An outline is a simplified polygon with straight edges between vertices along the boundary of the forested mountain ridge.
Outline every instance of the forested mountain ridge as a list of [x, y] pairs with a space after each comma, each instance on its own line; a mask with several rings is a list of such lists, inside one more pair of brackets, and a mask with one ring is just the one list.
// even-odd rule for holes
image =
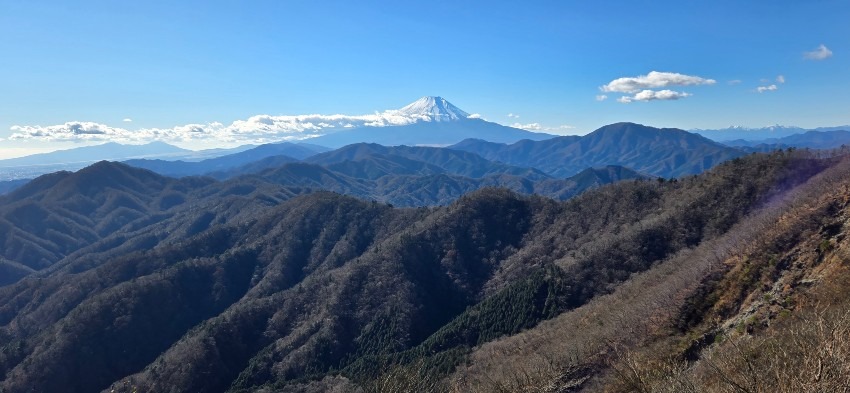
[[565, 136], [543, 141], [524, 140], [511, 144], [500, 144], [477, 140], [465, 140], [449, 148], [473, 152], [485, 158], [519, 166], [536, 168], [556, 177], [571, 176], [586, 168], [607, 165], [621, 165], [643, 173], [669, 178], [700, 173], [723, 161], [744, 155], [742, 151], [710, 140], [702, 136], [678, 129], [649, 127], [633, 123], [614, 123], [600, 128], [584, 136]]
[[[83, 251], [70, 254], [37, 278], [27, 278], [0, 289], [0, 338], [8, 344], [0, 351], [0, 386], [7, 391], [325, 391], [379, 388], [381, 381], [398, 380], [397, 371], [417, 367], [423, 376], [437, 381], [464, 363], [472, 348], [534, 326], [614, 291], [635, 274], [650, 269], [681, 252], [721, 237], [734, 225], [840, 161], [835, 157], [820, 158], [804, 151], [740, 157], [701, 175], [675, 181], [632, 180], [592, 190], [562, 203], [538, 196], [520, 196], [505, 190], [483, 189], [460, 198], [447, 207], [398, 209], [327, 192], [296, 196], [296, 189], [265, 188], [269, 183], [260, 180], [252, 189], [201, 188], [187, 198], [198, 198], [185, 213], [166, 210], [175, 214], [141, 229], [136, 235], [150, 239], [146, 246], [121, 246], [126, 240], [121, 233], [93, 240]], [[154, 173], [143, 177], [151, 185], [163, 180]], [[30, 190], [34, 199], [43, 198], [52, 191]], [[191, 226], [178, 213], [197, 218]]]
[[433, 170], [441, 167], [440, 173], [445, 173], [475, 178], [496, 174], [503, 174], [521, 176], [534, 180], [547, 179], [551, 177], [535, 169], [528, 167], [517, 167], [487, 160], [475, 154], [449, 149], [430, 147], [408, 146], [399, 146], [389, 147], [376, 144], [359, 143], [351, 145], [332, 151], [316, 155], [307, 159], [306, 162], [328, 166], [330, 169], [343, 168], [338, 165], [350, 162], [356, 163], [374, 159], [393, 160], [407, 160], [403, 163], [423, 163], [428, 166], [425, 170]]
[[560, 199], [567, 199], [588, 189], [612, 182], [644, 177], [625, 168], [589, 169], [575, 179], [550, 179], [538, 173], [544, 180], [534, 182], [524, 177], [509, 175], [492, 175], [477, 179], [443, 173], [443, 169], [435, 167], [433, 175], [405, 174], [397, 168], [374, 164], [375, 157], [364, 161], [348, 161], [331, 166], [342, 172], [359, 171], [382, 174], [376, 179], [352, 177], [317, 165], [302, 163], [289, 163], [263, 172], [258, 176], [248, 176], [221, 181], [200, 177], [171, 178], [117, 163], [102, 162], [74, 173], [60, 172], [43, 176], [0, 198], [0, 229], [4, 246], [0, 252], [1, 285], [9, 284], [33, 272], [48, 268], [57, 262], [106, 238], [120, 236], [122, 247], [161, 241], [199, 232], [211, 225], [224, 223], [236, 217], [250, 216], [255, 208], [277, 203], [294, 195], [320, 190], [326, 190], [406, 206], [429, 206], [449, 203], [466, 193], [489, 186], [501, 186], [526, 194], [538, 193]]
[[[308, 190], [293, 188], [286, 188], [256, 179], [245, 179], [229, 182], [217, 182], [213, 179], [192, 177], [177, 179], [161, 176], [149, 171], [109, 162], [101, 162], [76, 172], [60, 172], [42, 176], [9, 194], [0, 197], [0, 232], [4, 245], [0, 251], [0, 267], [17, 271], [15, 275], [3, 275], [3, 284], [14, 282], [23, 275], [48, 268], [74, 253], [93, 253], [116, 248], [132, 249], [149, 247], [167, 239], [176, 239], [199, 232], [212, 225], [255, 213], [257, 207], [271, 205]], [[110, 237], [113, 242], [101, 242]]]
[[[466, 366], [458, 369], [449, 384], [456, 391], [532, 391], [547, 388], [594, 392], [702, 392], [763, 391], [794, 392], [839, 391], [850, 383], [847, 356], [850, 352], [847, 283], [850, 278], [850, 244], [847, 236], [850, 225], [850, 161], [844, 160], [791, 191], [783, 194], [721, 236], [680, 253], [632, 279], [608, 295], [598, 297], [586, 305], [512, 337], [487, 343], [475, 350]], [[397, 380], [424, 382], [408, 373], [396, 371]]]

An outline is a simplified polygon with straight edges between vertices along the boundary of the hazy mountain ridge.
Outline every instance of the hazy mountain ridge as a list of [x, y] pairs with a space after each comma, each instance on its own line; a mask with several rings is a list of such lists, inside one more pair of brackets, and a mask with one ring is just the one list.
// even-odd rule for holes
[[200, 175], [216, 172], [225, 172], [234, 168], [249, 164], [265, 158], [276, 156], [276, 162], [286, 161], [281, 156], [287, 157], [289, 162], [298, 161], [319, 153], [320, 152], [301, 145], [283, 142], [275, 144], [266, 144], [236, 153], [194, 162], [138, 159], [123, 161], [132, 166], [151, 170], [164, 175], [176, 177]]
[[46, 153], [41, 153], [18, 158], [0, 160], [0, 167], [12, 167], [30, 165], [41, 165], [56, 164], [89, 163], [104, 160], [116, 160], [137, 157], [177, 156], [185, 154], [191, 151], [162, 142], [155, 142], [139, 145], [132, 145], [111, 142], [99, 145], [88, 146]]
[[755, 141], [760, 140], [782, 138], [798, 134], [803, 134], [812, 131], [825, 132], [843, 130], [850, 130], [850, 125], [841, 126], [819, 127], [811, 129], [793, 126], [774, 125], [766, 127], [754, 127], [734, 126], [721, 129], [693, 129], [688, 131], [702, 135], [713, 140], [723, 142], [737, 140]]
[[841, 147], [843, 145], [850, 145], [850, 131], [844, 130], [832, 130], [828, 131], [809, 131], [784, 137], [760, 140], [743, 140], [739, 139], [723, 142], [729, 146], [765, 149], [775, 149], [793, 147], [800, 148], [823, 149], [833, 149]]
[[574, 136], [560, 137], [545, 141], [521, 141], [510, 145], [468, 140], [449, 148], [475, 152], [487, 158], [518, 166], [533, 167], [557, 177], [572, 176], [585, 168], [609, 165], [621, 165], [651, 175], [669, 178], [700, 173], [723, 161], [744, 155], [742, 151], [723, 145], [700, 136], [676, 129], [661, 129], [630, 123], [615, 123], [601, 128], [589, 134], [579, 137]]
[[38, 154], [17, 158], [0, 160], [0, 180], [10, 180], [31, 179], [43, 174], [66, 170], [74, 171], [101, 160], [121, 160], [136, 157], [178, 157], [192, 151], [183, 149], [161, 142], [153, 142], [142, 145], [127, 145], [111, 142], [94, 146], [89, 146]]
[[442, 148], [401, 146], [389, 147], [376, 144], [368, 144], [363, 143], [346, 146], [333, 151], [324, 153], [309, 158], [305, 161], [330, 167], [348, 162], [361, 163], [378, 158], [385, 162], [391, 160], [405, 160], [406, 165], [418, 162], [428, 164], [424, 171], [435, 170], [440, 167], [444, 172], [474, 178], [478, 178], [496, 174], [507, 174], [527, 177], [531, 180], [539, 180], [551, 177], [538, 170], [526, 167], [515, 167], [487, 160], [475, 154]]

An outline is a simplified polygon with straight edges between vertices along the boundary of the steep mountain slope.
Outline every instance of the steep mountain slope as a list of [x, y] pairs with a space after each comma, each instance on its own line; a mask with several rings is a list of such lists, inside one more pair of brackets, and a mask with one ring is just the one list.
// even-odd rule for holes
[[603, 127], [583, 137], [560, 137], [544, 141], [521, 141], [511, 145], [499, 145], [468, 141], [452, 146], [455, 149], [475, 152], [481, 154], [486, 158], [514, 165], [539, 169], [551, 175], [560, 177], [571, 176], [586, 168], [610, 165], [620, 165], [648, 174], [668, 178], [700, 173], [723, 161], [744, 155], [742, 151], [722, 145], [695, 134], [676, 129], [661, 129], [630, 123], [618, 123]]
[[[605, 186], [563, 203], [540, 197], [522, 197], [504, 190], [484, 189], [463, 197], [446, 208], [400, 209], [325, 192], [265, 201], [245, 190], [236, 196], [208, 187], [207, 205], [193, 204], [144, 232], [150, 236], [179, 232], [182, 236], [154, 242], [148, 247], [121, 248], [125, 235], [116, 232], [67, 257], [42, 275], [0, 288], [0, 342], [8, 343], [0, 353], [0, 387], [9, 392], [62, 390], [72, 392], [105, 391], [290, 391], [371, 388], [393, 378], [393, 369], [421, 365], [421, 376], [443, 376], [464, 362], [472, 347], [537, 326], [539, 322], [581, 306], [615, 290], [632, 277], [707, 241], [716, 241], [743, 218], [836, 163], [837, 159], [785, 152], [768, 155], [755, 155], [728, 162], [703, 175], [674, 182], [634, 181]], [[136, 182], [156, 184], [156, 175], [140, 173]], [[172, 226], [195, 221], [191, 228]], [[618, 171], [603, 170], [596, 177]]]
[[22, 186], [27, 183], [33, 179], [17, 179], [15, 180], [0, 181], [0, 195], [6, 194]]
[[459, 391], [522, 391], [548, 388], [572, 391], [649, 391], [670, 392], [779, 391], [832, 391], [848, 383], [846, 354], [850, 347], [846, 341], [848, 302], [846, 282], [850, 277], [850, 246], [847, 236], [850, 211], [850, 161], [846, 160], [777, 199], [732, 228], [724, 235], [671, 258], [605, 296], [518, 335], [489, 343], [475, 350], [467, 367], [459, 369], [455, 376]]
[[0, 232], [4, 241], [2, 256], [37, 270], [48, 266], [81, 247], [92, 243], [137, 220], [145, 220], [153, 212], [162, 212], [167, 205], [165, 196], [181, 188], [181, 183], [147, 172], [102, 162], [75, 173], [61, 172], [38, 178], [2, 198], [2, 211], [0, 215]]
[[252, 214], [250, 207], [273, 203], [290, 197], [305, 190], [294, 190], [255, 179], [243, 179], [227, 182], [217, 182], [208, 178], [171, 179], [149, 171], [109, 162], [101, 162], [74, 173], [62, 172], [41, 176], [9, 194], [0, 197], [0, 233], [3, 239], [0, 258], [35, 271], [46, 269], [77, 252], [90, 247], [108, 237], [119, 239], [114, 243], [101, 243], [99, 251], [115, 248], [149, 247], [161, 241], [182, 237], [205, 229], [217, 219], [223, 220]]

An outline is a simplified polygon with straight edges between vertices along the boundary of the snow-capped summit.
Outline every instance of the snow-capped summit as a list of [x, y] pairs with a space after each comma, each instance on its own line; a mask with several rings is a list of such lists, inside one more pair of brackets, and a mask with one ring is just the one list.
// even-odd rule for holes
[[434, 121], [454, 121], [468, 118], [469, 114], [455, 106], [443, 98], [438, 96], [425, 96], [399, 110], [399, 113], [410, 116], [428, 116]]

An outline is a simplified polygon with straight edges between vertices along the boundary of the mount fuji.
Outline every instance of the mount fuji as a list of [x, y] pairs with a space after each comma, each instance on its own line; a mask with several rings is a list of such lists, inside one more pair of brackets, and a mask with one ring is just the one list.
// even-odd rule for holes
[[310, 143], [335, 148], [359, 142], [375, 143], [387, 146], [400, 145], [430, 145], [435, 146], [455, 144], [465, 139], [473, 138], [502, 143], [512, 143], [523, 139], [542, 140], [551, 138], [556, 135], [532, 132], [502, 125], [471, 116], [442, 97], [436, 96], [426, 96], [394, 112], [399, 115], [417, 120], [411, 124], [392, 126], [369, 126], [357, 127], [309, 139]]
[[426, 96], [398, 110], [399, 113], [412, 117], [424, 116], [428, 117], [433, 121], [456, 121], [466, 119], [470, 117], [470, 115], [452, 104], [443, 98], [438, 96]]

